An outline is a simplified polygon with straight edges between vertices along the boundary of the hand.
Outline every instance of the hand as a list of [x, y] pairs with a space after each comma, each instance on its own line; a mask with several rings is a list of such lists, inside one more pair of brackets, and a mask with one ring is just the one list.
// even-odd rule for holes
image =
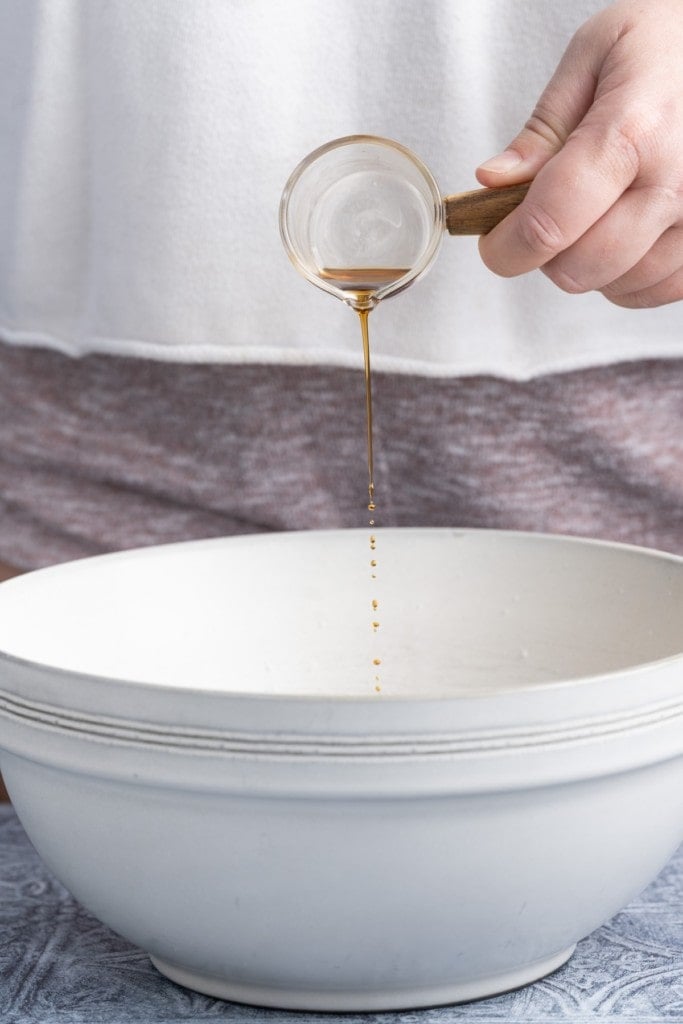
[[587, 22], [573, 38], [528, 123], [505, 152], [477, 169], [478, 181], [487, 187], [534, 180], [522, 205], [479, 242], [484, 264], [502, 276], [515, 276], [539, 267], [561, 289], [576, 294], [596, 289], [617, 305], [636, 308], [660, 305], [683, 298], [683, 0], [619, 0]]

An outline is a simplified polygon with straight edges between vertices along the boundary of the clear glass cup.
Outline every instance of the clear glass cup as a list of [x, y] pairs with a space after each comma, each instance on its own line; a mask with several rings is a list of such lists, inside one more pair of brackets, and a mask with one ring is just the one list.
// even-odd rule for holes
[[388, 296], [401, 291], [427, 271], [437, 255], [444, 233], [444, 207], [439, 188], [431, 172], [414, 153], [395, 141], [375, 136], [353, 135], [329, 142], [308, 155], [294, 170], [284, 188], [280, 206], [280, 230], [285, 248], [296, 269], [314, 284], [359, 310], [369, 309]]

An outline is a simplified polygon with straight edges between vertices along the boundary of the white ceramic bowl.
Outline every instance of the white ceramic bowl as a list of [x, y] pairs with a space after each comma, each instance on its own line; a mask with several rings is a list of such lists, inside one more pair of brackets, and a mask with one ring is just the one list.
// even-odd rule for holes
[[[330, 1010], [393, 1009], [471, 999], [529, 982], [565, 962], [579, 940], [617, 911], [655, 876], [683, 838], [683, 559], [638, 549], [573, 539], [496, 532], [406, 529], [379, 532], [377, 581], [369, 581], [367, 531], [285, 534], [197, 542], [105, 556], [36, 572], [0, 585], [0, 765], [19, 816], [47, 865], [93, 913], [147, 952], [169, 978], [209, 994], [269, 1006]], [[372, 596], [380, 600], [380, 632], [370, 630]], [[381, 693], [375, 692], [372, 658], [380, 652]]]

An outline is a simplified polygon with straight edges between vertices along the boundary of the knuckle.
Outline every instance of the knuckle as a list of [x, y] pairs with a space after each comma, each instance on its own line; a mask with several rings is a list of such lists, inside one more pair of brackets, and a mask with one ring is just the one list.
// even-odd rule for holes
[[600, 289], [601, 294], [612, 304], [622, 308], [631, 309], [646, 309], [656, 307], [658, 303], [652, 293], [648, 290], [629, 292], [623, 294], [619, 294], [613, 291], [610, 286]]
[[555, 219], [544, 209], [536, 204], [531, 203], [527, 200], [524, 205], [524, 215], [520, 217], [519, 226], [519, 232], [521, 243], [526, 250], [533, 255], [543, 257], [544, 262], [556, 255], [567, 247], [567, 241], [561, 228]]
[[642, 103], [631, 107], [622, 119], [613, 124], [605, 140], [607, 149], [620, 169], [625, 168], [635, 179], [645, 168], [655, 166], [662, 158], [668, 144], [669, 132], [661, 111], [651, 104]]
[[647, 214], [668, 227], [675, 223], [680, 213], [683, 196], [683, 187], [679, 189], [678, 184], [672, 185], [650, 185], [644, 188], [647, 204]]
[[615, 125], [611, 133], [610, 146], [620, 164], [628, 169], [635, 177], [640, 170], [648, 150], [652, 148], [653, 141], [657, 138], [658, 130], [655, 120], [647, 111], [643, 110], [631, 110], [627, 118], [622, 122]]
[[600, 293], [611, 302], [619, 306], [622, 298], [627, 298], [629, 294], [629, 289], [622, 283], [620, 278], [600, 288]]
[[591, 286], [579, 280], [571, 275], [565, 268], [554, 261], [542, 268], [547, 277], [558, 287], [563, 291], [570, 294], [583, 294], [591, 290]]
[[558, 151], [563, 146], [568, 133], [563, 129], [560, 121], [554, 114], [550, 107], [546, 107], [541, 99], [525, 125], [526, 130], [538, 137], [554, 151]]
[[670, 163], [667, 151], [669, 144], [670, 130], [666, 125], [660, 111], [647, 103], [635, 106], [631, 105], [628, 111], [606, 124], [603, 118], [589, 116], [572, 132], [567, 141], [571, 147], [577, 146], [591, 157], [596, 166], [601, 167], [606, 177], [622, 183], [636, 181], [653, 168]]

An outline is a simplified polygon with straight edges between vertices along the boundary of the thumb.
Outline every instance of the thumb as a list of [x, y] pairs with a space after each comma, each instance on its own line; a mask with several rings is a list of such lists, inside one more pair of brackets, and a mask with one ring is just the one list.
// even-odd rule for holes
[[600, 68], [611, 43], [600, 30], [598, 16], [585, 24], [574, 36], [526, 125], [504, 151], [488, 160], [477, 168], [476, 177], [481, 184], [490, 187], [515, 184], [533, 179], [541, 168], [562, 148], [567, 138], [581, 121], [592, 105]]

